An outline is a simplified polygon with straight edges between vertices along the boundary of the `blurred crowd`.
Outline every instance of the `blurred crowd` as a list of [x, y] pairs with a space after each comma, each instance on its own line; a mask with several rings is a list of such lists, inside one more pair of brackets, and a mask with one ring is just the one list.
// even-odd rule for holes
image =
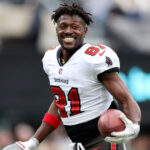
[[150, 27], [149, 29], [150, 23], [150, 1], [148, 0], [142, 0], [144, 1], [138, 0], [104, 0], [89, 0], [88, 3], [84, 3], [86, 1], [82, 0], [83, 4], [92, 14], [94, 14], [95, 27], [98, 33], [98, 30], [101, 37], [102, 36], [103, 36], [108, 39], [112, 42], [113, 41], [116, 46], [120, 46], [126, 45], [132, 49], [136, 52], [138, 51], [142, 53], [145, 53], [150, 54], [150, 41], [149, 43], [150, 35]]
[[[32, 136], [34, 133], [34, 129], [31, 125], [27, 123], [21, 122], [15, 126], [13, 130], [9, 128], [1, 127], [0, 130], [0, 150], [4, 147], [15, 142], [16, 141], [25, 141], [32, 137]], [[63, 126], [61, 126], [56, 130], [42, 142], [39, 146], [37, 150], [67, 150], [67, 147], [70, 143], [71, 142], [69, 138], [68, 138], [64, 129]], [[127, 150], [150, 150], [150, 135], [144, 134], [140, 134], [137, 138], [132, 141], [131, 141], [128, 143], [126, 143]]]
[[[13, 129], [11, 128], [1, 127], [0, 130], [0, 150], [6, 146], [15, 142], [16, 141], [26, 141], [33, 136], [35, 130], [34, 129], [30, 124], [23, 122], [21, 122], [17, 124], [16, 125]], [[67, 137], [65, 132], [63, 126], [61, 126], [56, 130], [42, 142], [39, 146], [37, 150], [65, 150], [66, 148], [69, 144], [71, 142], [69, 138]]]
[[[86, 41], [92, 44], [102, 43], [109, 46], [113, 45], [118, 51], [122, 51], [125, 49], [127, 52], [126, 46], [135, 52], [150, 54], [150, 10], [150, 1], [148, 0], [88, 0], [88, 4], [86, 0], [76, 0], [81, 5], [91, 13], [93, 14], [94, 23], [89, 28], [88, 36], [86, 37]], [[0, 0], [0, 55], [8, 48], [18, 49], [19, 50], [26, 47], [32, 49], [36, 49], [39, 53], [43, 53], [50, 47], [54, 47], [57, 43], [57, 38], [55, 32], [54, 25], [51, 21], [51, 16], [53, 9], [57, 8], [58, 5], [63, 2], [70, 3], [74, 0]], [[7, 145], [12, 143], [17, 140], [25, 141], [33, 135], [34, 131], [34, 127], [27, 123], [21, 122], [17, 124], [12, 128], [10, 123], [3, 123], [0, 117], [0, 150]], [[41, 144], [37, 150], [60, 150], [70, 143], [62, 126], [45, 140]], [[148, 132], [142, 132], [136, 139], [127, 144], [127, 150], [150, 150], [150, 136]]]
[[[89, 36], [87, 36], [87, 42], [95, 44], [100, 41], [106, 44], [111, 46], [111, 43], [114, 42], [113, 44], [117, 45], [126, 44], [130, 47], [137, 51], [146, 53], [150, 53], [150, 44], [149, 40], [150, 36], [150, 0], [121, 0], [89, 0], [88, 3], [84, 0], [77, 0], [76, 2], [83, 6], [87, 10], [93, 15], [94, 24], [89, 27]], [[71, 3], [75, 0], [50, 0], [52, 1], [44, 0], [0, 0], [0, 45], [2, 45], [6, 39], [23, 39], [31, 43], [35, 43], [39, 50], [43, 52], [52, 45], [52, 46], [57, 44], [57, 40], [54, 28], [54, 25], [50, 18], [53, 11], [61, 2]]]

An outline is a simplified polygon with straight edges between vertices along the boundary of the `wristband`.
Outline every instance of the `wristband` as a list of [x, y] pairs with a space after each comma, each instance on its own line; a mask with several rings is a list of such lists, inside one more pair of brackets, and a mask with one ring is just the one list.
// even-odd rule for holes
[[43, 122], [44, 122], [50, 125], [54, 128], [55, 128], [55, 129], [59, 127], [61, 123], [61, 120], [54, 116], [48, 113], [46, 113], [42, 121]]

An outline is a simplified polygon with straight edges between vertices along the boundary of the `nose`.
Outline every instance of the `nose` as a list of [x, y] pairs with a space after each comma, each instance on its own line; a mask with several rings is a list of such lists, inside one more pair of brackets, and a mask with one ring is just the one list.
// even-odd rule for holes
[[65, 33], [72, 33], [72, 31], [71, 27], [68, 26], [65, 31]]

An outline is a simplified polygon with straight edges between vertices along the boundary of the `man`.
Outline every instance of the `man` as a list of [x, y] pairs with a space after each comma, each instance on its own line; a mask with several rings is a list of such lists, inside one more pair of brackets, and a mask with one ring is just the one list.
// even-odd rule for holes
[[[32, 150], [36, 148], [40, 142], [46, 138], [51, 132], [59, 126], [62, 122], [69, 136], [73, 143], [79, 143], [72, 145], [78, 149], [94, 150], [99, 149], [103, 150], [116, 149], [123, 150], [124, 148], [123, 143], [134, 138], [138, 135], [140, 129], [139, 122], [140, 124], [141, 114], [140, 109], [137, 103], [135, 102], [130, 93], [118, 74], [120, 65], [119, 60], [115, 52], [108, 47], [100, 45], [94, 46], [84, 42], [84, 41], [88, 28], [86, 27], [92, 23], [91, 14], [88, 13], [79, 6], [75, 4], [70, 5], [64, 4], [54, 11], [52, 18], [57, 25], [56, 31], [60, 45], [53, 49], [47, 51], [43, 59], [43, 67], [49, 79], [54, 97], [54, 99], [43, 119], [41, 125], [32, 138], [26, 142], [15, 142], [19, 147], [26, 150]], [[113, 100], [113, 96], [120, 102], [127, 117], [120, 118], [125, 122], [126, 126], [124, 131], [117, 133], [112, 133], [113, 137], [109, 137], [103, 138], [98, 131], [97, 124], [98, 119], [101, 114], [110, 108], [116, 108]]]

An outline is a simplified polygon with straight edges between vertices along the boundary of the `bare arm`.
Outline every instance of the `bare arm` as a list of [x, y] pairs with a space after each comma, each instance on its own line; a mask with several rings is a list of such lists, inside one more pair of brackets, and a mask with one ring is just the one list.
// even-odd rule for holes
[[[46, 138], [54, 129], [53, 127], [46, 123], [42, 122], [42, 123], [34, 135], [35, 138], [40, 142]], [[48, 112], [48, 113], [53, 115], [54, 116], [58, 118], [60, 118], [59, 113], [58, 115], [57, 107], [55, 103], [55, 99], [50, 106]]]
[[119, 76], [120, 75], [113, 73], [115, 74], [109, 74], [101, 76], [101, 81], [107, 89], [121, 104], [123, 108], [123, 110], [126, 115], [129, 119], [133, 121], [133, 123], [140, 123], [141, 119], [141, 112], [139, 107], [135, 100], [133, 98], [127, 87]]

